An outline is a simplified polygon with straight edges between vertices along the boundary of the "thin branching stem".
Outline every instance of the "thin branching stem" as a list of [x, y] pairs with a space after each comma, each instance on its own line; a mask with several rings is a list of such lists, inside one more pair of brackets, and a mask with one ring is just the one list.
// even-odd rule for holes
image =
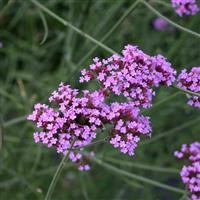
[[183, 31], [199, 38], [200, 38], [200, 34], [196, 32], [186, 28], [176, 23], [163, 15], [157, 10], [153, 7], [146, 1], [144, 0], [140, 0], [141, 4], [142, 3], [150, 10], [158, 16], [164, 19], [170, 24], [175, 27], [181, 30], [182, 31]]
[[9, 126], [15, 125], [24, 121], [25, 121], [27, 116], [22, 116], [15, 118], [3, 123], [4, 128], [11, 127]]
[[112, 172], [117, 172], [115, 173], [123, 175], [125, 176], [142, 182], [158, 187], [174, 192], [181, 194], [185, 194], [185, 190], [184, 190], [174, 187], [161, 183], [139, 175], [125, 171], [107, 163], [97, 158], [98, 157], [93, 157], [92, 160], [96, 163], [105, 168], [111, 171]]
[[165, 103], [170, 100], [176, 97], [180, 94], [182, 93], [179, 91], [176, 92], [170, 95], [165, 98], [164, 98], [161, 100], [153, 104], [154, 105], [147, 110], [144, 110], [140, 113], [146, 113], [146, 112], [155, 108], [163, 104], [164, 103]]
[[116, 159], [117, 158], [107, 157], [109, 158], [104, 158], [109, 162], [113, 162], [111, 163], [122, 165], [120, 166], [132, 167], [141, 169], [146, 170], [158, 172], [169, 173], [173, 173], [178, 174], [179, 172], [179, 170], [177, 169], [163, 167], [155, 166], [144, 164], [133, 162], [128, 161], [124, 160]]
[[56, 184], [64, 167], [69, 158], [69, 156], [71, 149], [72, 149], [75, 142], [75, 140], [74, 140], [71, 145], [70, 149], [68, 151], [63, 157], [56, 171], [49, 187], [47, 193], [45, 197], [45, 200], [50, 200]]
[[179, 90], [184, 93], [191, 95], [197, 96], [200, 97], [200, 93], [193, 92], [189, 90], [185, 89], [183, 89], [175, 85], [173, 85], [173, 87]]
[[114, 50], [102, 43], [86, 33], [79, 29], [73, 25], [68, 21], [62, 18], [56, 14], [40, 3], [36, 0], [31, 0], [32, 3], [43, 11], [47, 14], [49, 15], [61, 23], [65, 26], [69, 27], [70, 28], [82, 36], [88, 39], [92, 42], [96, 44], [104, 49], [110, 53], [115, 54], [117, 54]]
[[[114, 25], [103, 37], [103, 38], [99, 41], [103, 43], [120, 25], [133, 11], [137, 6], [140, 2], [140, 0], [138, 0], [134, 2], [121, 17]], [[97, 49], [98, 45], [95, 45], [80, 61], [78, 64], [79, 67], [93, 52]]]
[[141, 145], [145, 145], [156, 141], [172, 134], [183, 129], [192, 125], [193, 124], [197, 124], [195, 123], [200, 122], [200, 117], [193, 119], [183, 124], [181, 124], [181, 125], [171, 129], [171, 130], [166, 131], [159, 134], [155, 136], [150, 139], [140, 143], [140, 147]]
[[156, 3], [166, 6], [164, 7], [170, 7], [171, 8], [172, 7], [171, 4], [162, 0], [152, 0], [149, 2]]

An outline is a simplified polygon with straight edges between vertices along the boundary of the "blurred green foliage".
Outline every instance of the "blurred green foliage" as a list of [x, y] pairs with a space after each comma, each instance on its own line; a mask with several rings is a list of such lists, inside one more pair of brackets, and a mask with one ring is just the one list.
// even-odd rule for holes
[[[79, 35], [71, 29], [64, 26], [54, 19], [38, 10], [30, 1], [16, 0], [0, 0], [0, 39], [4, 46], [0, 50], [0, 112], [1, 134], [3, 134], [3, 145], [0, 156], [0, 200], [43, 199], [61, 157], [53, 150], [34, 143], [32, 137], [34, 126], [25, 120], [25, 116], [30, 113], [35, 102], [47, 102], [49, 95], [58, 85], [62, 81], [72, 84], [75, 88], [94, 88], [94, 85], [79, 86], [78, 77], [81, 69], [88, 66], [94, 56], [106, 57], [111, 54], [99, 47], [82, 64], [78, 65], [81, 60], [95, 44]], [[187, 106], [185, 95], [177, 94], [172, 98], [166, 99], [177, 92], [176, 89], [163, 87], [157, 91], [157, 95], [154, 99], [154, 103], [162, 102], [144, 113], [151, 117], [153, 126], [152, 138], [164, 132], [165, 136], [153, 142], [145, 143], [138, 148], [134, 157], [122, 155], [108, 143], [97, 145], [92, 147], [96, 154], [104, 158], [114, 157], [122, 160], [154, 166], [167, 167], [180, 169], [181, 163], [177, 162], [173, 155], [173, 151], [179, 148], [182, 143], [188, 143], [200, 139], [199, 134], [200, 124], [199, 113], [197, 109]], [[179, 72], [183, 67], [190, 68], [200, 64], [200, 39], [178, 30], [170, 31], [159, 31], [152, 28], [152, 21], [156, 16], [143, 5], [139, 5], [110, 36], [104, 43], [115, 51], [120, 52], [125, 44], [129, 43], [137, 45], [146, 52], [153, 55], [157, 53], [161, 53], [168, 57]], [[94, 164], [89, 172], [80, 173], [75, 167], [68, 163], [53, 194], [53, 199], [117, 200], [166, 200], [179, 199], [181, 195], [127, 178]], [[104, 36], [116, 23], [134, 1], [110, 0], [39, 0], [42, 4], [83, 31], [100, 41]], [[119, 168], [175, 187], [184, 189], [178, 174], [174, 173], [167, 174], [155, 171], [150, 171], [121, 165], [113, 164]], [[199, 32], [200, 15], [181, 18], [177, 16], [171, 8], [150, 1], [160, 12], [179, 24]], [[47, 22], [48, 32], [46, 41], [41, 45], [45, 32], [44, 22]]]

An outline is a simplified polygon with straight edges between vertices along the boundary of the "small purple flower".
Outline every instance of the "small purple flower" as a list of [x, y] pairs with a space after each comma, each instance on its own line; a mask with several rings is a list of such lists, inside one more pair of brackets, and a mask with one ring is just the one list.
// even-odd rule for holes
[[188, 144], [183, 144], [181, 150], [179, 151], [175, 151], [175, 156], [179, 159], [187, 159], [188, 163], [188, 164], [183, 166], [181, 171], [180, 174], [183, 182], [186, 186], [190, 194], [189, 193], [191, 200], [199, 200], [200, 198], [200, 142], [194, 142], [194, 143], [187, 145]]
[[197, 4], [196, 0], [171, 0], [172, 6], [175, 10], [178, 15], [182, 17], [184, 15], [195, 15], [198, 11], [199, 13], [200, 9]]
[[153, 24], [154, 28], [158, 30], [167, 30], [169, 27], [169, 23], [164, 19], [160, 17], [156, 17], [158, 18], [154, 19]]
[[[200, 67], [193, 67], [188, 73], [186, 69], [183, 69], [178, 77], [178, 82], [177, 86], [183, 89], [185, 89], [189, 90], [193, 92], [199, 93], [200, 91]], [[191, 106], [193, 106], [197, 108], [200, 108], [200, 97], [198, 96], [187, 95], [188, 99], [189, 97], [188, 104]]]

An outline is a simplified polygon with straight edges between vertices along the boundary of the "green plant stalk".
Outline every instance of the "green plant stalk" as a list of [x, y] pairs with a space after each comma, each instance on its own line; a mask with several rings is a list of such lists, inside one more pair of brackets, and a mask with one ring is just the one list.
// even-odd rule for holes
[[15, 118], [3, 123], [4, 128], [6, 128], [19, 123], [25, 121], [27, 116], [23, 116]]
[[95, 157], [93, 157], [92, 160], [96, 163], [103, 167], [112, 171], [113, 172], [117, 172], [115, 173], [120, 174], [136, 180], [152, 185], [158, 187], [174, 192], [181, 194], [185, 194], [185, 190], [180, 189], [164, 184], [147, 178], [140, 176], [136, 174], [131, 173], [117, 168]]
[[48, 36], [48, 25], [45, 17], [41, 11], [39, 10], [38, 9], [39, 13], [39, 14], [41, 18], [44, 28], [44, 34], [43, 38], [40, 43], [41, 46], [46, 40]]
[[175, 27], [183, 31], [199, 38], [200, 38], [200, 34], [196, 32], [186, 28], [174, 22], [163, 15], [157, 10], [153, 7], [146, 1], [144, 0], [140, 0], [141, 4], [142, 3], [150, 10], [158, 16], [164, 19], [170, 24]]
[[109, 47], [100, 42], [91, 36], [79, 29], [66, 20], [62, 18], [47, 8], [36, 0], [31, 0], [32, 3], [39, 8], [52, 17], [61, 23], [65, 26], [69, 27], [70, 28], [79, 34], [88, 39], [92, 42], [96, 44], [101, 47], [107, 51], [112, 54], [117, 54], [116, 52]]
[[167, 168], [156, 166], [154, 166], [143, 164], [132, 162], [127, 161], [113, 158], [109, 157], [107, 158], [103, 158], [105, 159], [109, 162], [116, 163], [114, 164], [119, 164], [123, 166], [138, 168], [140, 169], [153, 171], [167, 173], [174, 173], [178, 174], [179, 172], [179, 170], [171, 168]]
[[70, 151], [72, 148], [74, 144], [75, 140], [74, 140], [71, 145], [70, 149], [68, 151], [64, 156], [61, 161], [57, 169], [51, 182], [46, 195], [45, 198], [45, 200], [50, 200], [56, 184], [64, 167], [69, 158], [69, 155]]
[[124, 182], [130, 186], [136, 188], [141, 189], [144, 187], [142, 185], [135, 181], [131, 180], [129, 180], [129, 179], [119, 175], [118, 178], [121, 178]]
[[[138, 0], [134, 2], [127, 10], [122, 16], [115, 24], [104, 36], [104, 37], [99, 41], [103, 43], [119, 26], [133, 11], [138, 5], [140, 2], [140, 0]], [[98, 48], [98, 45], [95, 45], [80, 61], [78, 64], [78, 66], [82, 65], [85, 60]]]
[[84, 179], [82, 174], [79, 174], [80, 183], [83, 196], [84, 196], [85, 200], [90, 200], [88, 194], [88, 190], [87, 192], [86, 186], [84, 182]]
[[173, 87], [179, 90], [184, 93], [196, 96], [200, 97], [200, 93], [193, 92], [189, 90], [180, 88], [178, 86], [174, 85], [173, 86]]
[[155, 3], [157, 3], [163, 5], [167, 7], [172, 8], [171, 4], [163, 1], [164, 0], [153, 0], [150, 2]]
[[[64, 25], [69, 27], [84, 37], [88, 39], [93, 42], [99, 46], [100, 46], [106, 50], [111, 53], [117, 54], [117, 52], [116, 52], [101, 42], [96, 40], [96, 39], [87, 34], [74, 26], [66, 20], [65, 20], [57, 15], [41, 4], [36, 0], [31, 0], [35, 5], [48, 14], [60, 22]], [[160, 13], [147, 2], [144, 0], [138, 0], [130, 7], [129, 12], [126, 13], [111, 30], [111, 33], [124, 19], [140, 2], [142, 3], [153, 12], [157, 15], [163, 18], [171, 24], [176, 27], [183, 31], [187, 32], [193, 35], [200, 37], [200, 34], [197, 33], [179, 25], [164, 16]], [[192, 92], [188, 90], [183, 90], [175, 86], [176, 88], [185, 92], [193, 95], [200, 96], [200, 94]]]
[[182, 124], [179, 126], [172, 129], [168, 131], [166, 131], [162, 133], [157, 135], [158, 136], [153, 137], [150, 139], [140, 143], [140, 147], [141, 145], [145, 145], [156, 141], [169, 135], [175, 133], [173, 132], [179, 131], [191, 125], [196, 123], [196, 122], [200, 121], [200, 117], [193, 119], [189, 121], [186, 123]]
[[144, 110], [140, 113], [145, 113], [157, 107], [158, 106], [159, 106], [168, 101], [174, 98], [180, 94], [182, 93], [179, 91], [178, 91], [161, 100], [153, 104], [152, 107], [151, 106], [148, 110]]

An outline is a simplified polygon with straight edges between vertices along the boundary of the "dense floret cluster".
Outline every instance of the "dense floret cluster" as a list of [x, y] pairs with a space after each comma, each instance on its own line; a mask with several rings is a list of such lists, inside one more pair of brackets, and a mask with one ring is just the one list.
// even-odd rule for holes
[[[28, 120], [31, 120], [35, 122], [40, 131], [34, 133], [34, 139], [36, 143], [40, 142], [50, 147], [55, 147], [58, 153], [66, 153], [70, 150], [69, 158], [74, 162], [77, 163], [80, 170], [87, 170], [90, 168], [87, 162], [85, 162], [86, 158], [81, 153], [76, 151], [82, 149], [86, 146], [89, 145], [96, 136], [97, 129], [102, 129], [106, 124], [110, 124], [113, 127], [108, 137], [110, 138], [110, 143], [119, 148], [123, 153], [127, 153], [132, 156], [141, 136], [140, 135], [149, 135], [151, 130], [149, 119], [149, 117], [139, 116], [139, 109], [134, 107], [131, 103], [113, 103], [110, 105], [105, 103], [105, 97], [101, 91], [97, 91], [90, 93], [86, 90], [83, 91], [83, 96], [79, 97], [79, 93], [77, 89], [73, 89], [68, 85], [61, 83], [58, 90], [54, 91], [48, 100], [54, 104], [54, 108], [44, 104], [37, 104], [34, 106], [34, 110], [32, 114], [28, 116]], [[118, 137], [118, 141], [115, 142], [116, 137]]]
[[180, 151], [175, 151], [175, 156], [179, 159], [186, 159], [188, 160], [188, 164], [183, 166], [182, 170], [181, 170], [180, 174], [182, 178], [183, 183], [187, 186], [191, 200], [199, 200], [200, 198], [200, 142], [195, 142], [189, 145], [185, 144], [183, 144], [182, 147]]
[[[193, 67], [188, 73], [186, 69], [182, 70], [182, 71], [178, 77], [178, 82], [177, 86], [183, 89], [186, 89], [196, 93], [199, 93], [200, 91], [200, 67]], [[189, 99], [188, 104], [197, 108], [200, 108], [200, 98], [199, 96], [191, 95], [187, 95]]]
[[200, 9], [197, 4], [196, 0], [171, 0], [172, 6], [174, 8], [176, 12], [179, 16], [188, 15], [194, 15], [198, 12], [199, 12]]
[[[103, 127], [103, 121], [104, 119], [101, 114], [103, 108], [104, 102], [104, 96], [100, 92], [96, 92], [90, 93], [87, 90], [83, 91], [83, 97], [78, 97], [78, 90], [72, 89], [69, 85], [65, 85], [61, 83], [57, 91], [54, 91], [49, 99], [50, 102], [54, 103], [57, 107], [51, 109], [48, 105], [42, 104], [36, 104], [34, 108], [35, 109], [32, 114], [28, 116], [28, 119], [33, 121], [37, 123], [37, 127], [42, 131], [34, 133], [34, 138], [36, 143], [41, 142], [49, 147], [54, 146], [57, 150], [58, 153], [66, 153], [71, 147], [80, 149], [86, 145], [90, 144], [93, 139], [96, 138], [96, 130]], [[81, 158], [80, 154], [71, 153], [70, 158], [72, 161], [80, 163]]]
[[100, 60], [102, 59], [96, 58], [94, 59], [94, 63], [91, 65], [89, 70], [82, 70], [82, 77], [80, 78], [80, 82], [89, 81], [93, 79], [97, 79], [100, 83], [101, 89], [105, 91], [109, 94], [113, 93], [117, 95], [122, 95], [134, 104], [135, 107], [140, 107], [147, 108], [152, 105], [152, 98], [155, 94], [152, 87], [157, 87], [162, 84], [169, 86], [175, 81], [175, 77], [176, 71], [172, 68], [170, 63], [161, 55], [154, 56], [150, 56], [141, 51], [137, 46], [127, 45], [122, 52], [122, 56], [114, 55], [106, 59]]
[[[122, 52], [122, 56], [117, 55], [113, 55], [107, 59], [100, 60], [99, 58], [95, 58], [89, 70], [84, 69], [80, 78], [80, 82], [89, 81], [95, 78], [100, 84], [99, 90], [91, 92], [85, 89], [81, 92], [76, 89], [72, 89], [71, 86], [61, 83], [56, 91], [53, 92], [49, 99], [53, 107], [43, 104], [36, 104], [33, 113], [28, 116], [28, 120], [34, 121], [40, 131], [34, 133], [35, 143], [40, 142], [50, 147], [55, 147], [58, 153], [69, 153], [69, 158], [78, 165], [80, 170], [87, 170], [91, 167], [87, 164], [93, 154], [87, 157], [80, 152], [96, 138], [97, 132], [101, 132], [105, 127], [109, 127], [107, 133], [107, 137], [110, 143], [122, 152], [131, 156], [134, 155], [135, 150], [142, 136], [150, 137], [151, 131], [150, 118], [140, 115], [140, 108], [147, 108], [151, 106], [152, 102], [152, 98], [155, 94], [153, 87], [157, 87], [162, 84], [168, 86], [172, 85], [175, 80], [176, 71], [172, 68], [170, 63], [162, 55], [150, 56], [141, 51], [135, 46], [127, 45]], [[116, 102], [109, 103], [108, 99], [112, 94], [125, 96], [124, 102]]]
[[139, 113], [139, 109], [134, 107], [134, 104], [130, 103], [112, 103], [110, 107], [110, 113], [108, 117], [108, 120], [113, 124], [113, 128], [110, 135], [110, 142], [114, 147], [119, 148], [122, 153], [126, 153], [130, 156], [134, 155], [135, 148], [137, 147], [139, 142], [142, 135], [146, 136], [150, 136], [151, 130], [150, 122], [148, 117], [140, 116]]

